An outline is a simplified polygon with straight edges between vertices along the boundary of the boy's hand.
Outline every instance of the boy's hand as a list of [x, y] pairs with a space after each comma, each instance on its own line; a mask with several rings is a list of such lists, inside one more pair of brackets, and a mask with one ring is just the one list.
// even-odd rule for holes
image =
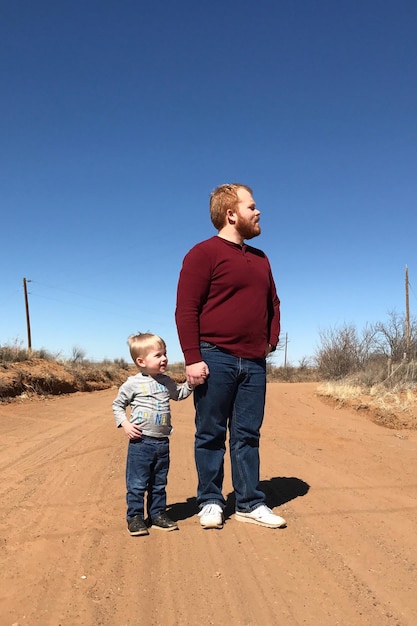
[[131, 423], [127, 420], [125, 420], [121, 425], [126, 435], [129, 439], [136, 439], [141, 438], [142, 434], [142, 432], [140, 428], [137, 424], [133, 424]]

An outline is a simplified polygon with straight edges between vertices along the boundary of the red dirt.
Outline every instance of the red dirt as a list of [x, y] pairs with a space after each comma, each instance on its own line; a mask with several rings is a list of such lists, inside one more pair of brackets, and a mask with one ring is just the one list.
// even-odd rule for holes
[[168, 498], [172, 517], [179, 522], [180, 532], [151, 531], [148, 537], [131, 538], [126, 531], [124, 469], [127, 440], [115, 427], [110, 406], [117, 389], [4, 405], [0, 405], [0, 432], [3, 445], [0, 452], [2, 533], [1, 546], [2, 583], [0, 594], [0, 624], [6, 626], [182, 626], [230, 624], [234, 626], [281, 625], [343, 625], [414, 626], [417, 622], [417, 543], [416, 539], [417, 485], [417, 431], [397, 431], [379, 426], [352, 409], [331, 407], [315, 396], [316, 384], [268, 384], [267, 406], [261, 444], [261, 479], [270, 504], [287, 519], [288, 528], [272, 530], [234, 521], [229, 461], [226, 462], [225, 494], [229, 494], [226, 523], [223, 531], [201, 530], [195, 503], [196, 476], [193, 458], [193, 400], [172, 404], [174, 427]]

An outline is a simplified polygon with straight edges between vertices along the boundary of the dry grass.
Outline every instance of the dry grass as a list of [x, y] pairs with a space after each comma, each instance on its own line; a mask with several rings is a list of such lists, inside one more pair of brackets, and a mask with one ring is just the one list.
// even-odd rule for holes
[[317, 389], [318, 395], [336, 399], [342, 402], [347, 400], [351, 400], [360, 397], [365, 393], [363, 388], [361, 386], [335, 381], [329, 381], [319, 385]]
[[370, 390], [370, 394], [380, 408], [384, 410], [389, 410], [403, 413], [411, 411], [415, 409], [417, 405], [417, 394], [416, 389], [388, 390], [382, 386], [375, 386]]
[[405, 387], [396, 387], [388, 389], [380, 383], [369, 388], [337, 381], [323, 383], [317, 387], [317, 394], [333, 402], [339, 407], [345, 406], [366, 412], [372, 420], [387, 427], [398, 429], [417, 429], [417, 390], [415, 386]]

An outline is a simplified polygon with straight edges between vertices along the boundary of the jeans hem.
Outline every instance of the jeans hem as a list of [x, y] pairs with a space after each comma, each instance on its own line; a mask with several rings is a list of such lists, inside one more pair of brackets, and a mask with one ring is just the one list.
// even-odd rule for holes
[[266, 505], [266, 503], [264, 502], [260, 502], [255, 505], [255, 506], [251, 508], [246, 510], [242, 510], [236, 509], [235, 513], [251, 513], [261, 506]]
[[214, 504], [220, 506], [222, 510], [223, 511], [225, 507], [221, 501], [217, 500], [210, 499], [199, 504], [199, 508], [200, 512], [206, 505], [208, 505]]

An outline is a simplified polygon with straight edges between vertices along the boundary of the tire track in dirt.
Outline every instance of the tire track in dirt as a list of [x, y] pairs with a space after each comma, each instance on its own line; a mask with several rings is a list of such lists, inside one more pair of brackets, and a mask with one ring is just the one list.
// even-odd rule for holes
[[[280, 450], [281, 466], [291, 468], [302, 465], [310, 483], [308, 499], [289, 503], [288, 507], [304, 508], [299, 523], [290, 525], [300, 539], [315, 555], [323, 570], [328, 570], [340, 589], [347, 593], [352, 606], [357, 605], [356, 621], [350, 623], [345, 616], [344, 623], [414, 624], [416, 619], [416, 604], [413, 593], [417, 555], [414, 542], [410, 542], [415, 526], [416, 499], [417, 491], [410, 464], [415, 448], [415, 436], [405, 443], [394, 440], [393, 433], [367, 422], [361, 422], [354, 413], [322, 410], [317, 420], [310, 408], [309, 414], [313, 424], [306, 429], [307, 435], [303, 437], [302, 431], [291, 432], [286, 428], [281, 437], [275, 438], [275, 447]], [[305, 412], [301, 404], [293, 404], [294, 415], [291, 425], [299, 419], [307, 426], [303, 416]], [[265, 458], [270, 459], [275, 456], [271, 448]], [[268, 446], [273, 447], [273, 437], [269, 437]], [[278, 393], [273, 400], [279, 404]], [[397, 454], [398, 445], [403, 456]], [[410, 574], [404, 577], [404, 570]]]
[[2, 538], [0, 552], [4, 583], [0, 590], [0, 624], [40, 626], [194, 626], [198, 624], [245, 626], [264, 624], [343, 626], [414, 626], [417, 622], [417, 600], [415, 596], [417, 554], [416, 535], [416, 432], [410, 432], [402, 439], [351, 411], [331, 409], [314, 396], [314, 385], [276, 384], [268, 386], [267, 407], [261, 443], [261, 478], [270, 504], [287, 519], [288, 528], [276, 531], [235, 521], [228, 455], [225, 464], [225, 493], [228, 497], [227, 518], [223, 531], [203, 531], [199, 525], [195, 499], [196, 477], [193, 456], [193, 401], [172, 404], [174, 427], [168, 497], [172, 517], [178, 521], [181, 530], [169, 533], [151, 529], [149, 537], [130, 538], [126, 530], [124, 472], [127, 440], [114, 425], [110, 406], [116, 390], [62, 397], [42, 402], [0, 406], [0, 434], [5, 445], [0, 449]]

